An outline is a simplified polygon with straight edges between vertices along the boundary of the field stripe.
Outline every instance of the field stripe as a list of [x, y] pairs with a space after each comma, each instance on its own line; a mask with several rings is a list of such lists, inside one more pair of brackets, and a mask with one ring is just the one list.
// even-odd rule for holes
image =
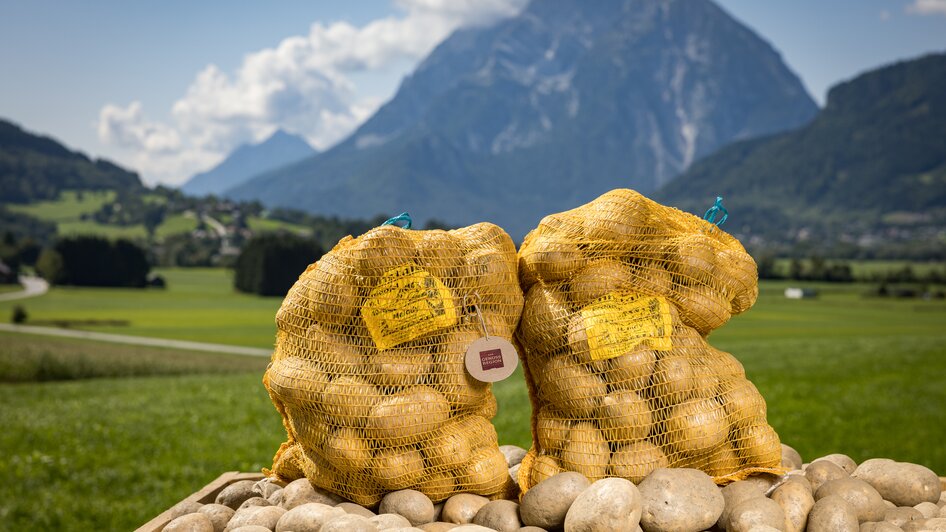
[[39, 335], [75, 338], [116, 343], [210, 352], [254, 356], [271, 356], [273, 350], [258, 348], [168, 339], [114, 334], [49, 327], [41, 327], [0, 323], [0, 331]]

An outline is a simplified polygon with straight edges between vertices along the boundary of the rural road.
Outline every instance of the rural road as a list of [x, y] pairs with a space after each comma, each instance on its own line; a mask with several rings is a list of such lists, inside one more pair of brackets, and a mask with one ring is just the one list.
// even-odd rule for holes
[[48, 327], [41, 327], [0, 323], [0, 331], [39, 335], [64, 337], [116, 343], [198, 351], [254, 356], [271, 356], [273, 349], [268, 349], [188, 341], [148, 337], [143, 337], [95, 332]]
[[25, 288], [22, 291], [0, 294], [0, 301], [5, 301], [35, 297], [44, 294], [48, 291], [49, 286], [47, 282], [41, 278], [30, 276], [19, 276], [19, 283]]

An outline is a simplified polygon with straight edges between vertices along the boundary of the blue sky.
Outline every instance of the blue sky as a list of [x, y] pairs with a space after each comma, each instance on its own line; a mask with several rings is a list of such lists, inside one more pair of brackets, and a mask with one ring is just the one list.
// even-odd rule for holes
[[[436, 43], [458, 26], [486, 23], [515, 12], [527, 0], [486, 0], [230, 1], [224, 0], [144, 2], [105, 0], [84, 2], [0, 0], [0, 116], [20, 123], [28, 129], [50, 135], [93, 156], [105, 156], [141, 172], [147, 182], [178, 183], [195, 172], [212, 166], [239, 143], [261, 140], [278, 126], [305, 135], [314, 146], [323, 148], [341, 139], [395, 92], [399, 82]], [[946, 0], [837, 0], [833, 1], [717, 0], [723, 8], [771, 42], [820, 104], [829, 86], [884, 63], [946, 49]]]

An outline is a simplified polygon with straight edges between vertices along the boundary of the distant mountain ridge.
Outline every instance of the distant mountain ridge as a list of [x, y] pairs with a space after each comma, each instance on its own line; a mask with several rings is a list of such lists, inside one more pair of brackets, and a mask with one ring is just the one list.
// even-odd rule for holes
[[811, 123], [794, 131], [732, 144], [695, 164], [656, 194], [657, 199], [694, 212], [706, 206], [707, 198], [723, 195], [732, 214], [732, 229], [752, 238], [764, 236], [771, 240], [826, 237], [847, 238], [849, 242], [873, 238], [889, 240], [908, 237], [944, 247], [946, 220], [946, 54], [940, 53], [878, 68], [831, 88], [826, 106]]
[[275, 132], [263, 142], [256, 144], [244, 144], [237, 148], [221, 162], [210, 170], [196, 174], [180, 187], [184, 193], [197, 196], [212, 194], [220, 195], [229, 189], [239, 185], [259, 174], [291, 164], [317, 153], [302, 137], [290, 134], [280, 129]]
[[91, 159], [81, 152], [70, 150], [54, 139], [27, 131], [12, 122], [0, 118], [0, 203], [22, 203], [57, 198], [61, 190], [136, 190], [144, 188], [138, 175], [104, 159]]
[[238, 199], [259, 199], [268, 205], [301, 208], [327, 215], [370, 216], [380, 212], [411, 211], [420, 222], [434, 217], [458, 225], [489, 219], [519, 238], [545, 214], [575, 206], [613, 187], [624, 186], [650, 193], [699, 158], [732, 141], [794, 128], [808, 121], [818, 110], [796, 76], [785, 67], [776, 50], [709, 0], [601, 0], [591, 9], [580, 0], [534, 0], [518, 15], [488, 28], [461, 29], [444, 41], [403, 82], [395, 97], [345, 141], [321, 154], [256, 177], [226, 193]]

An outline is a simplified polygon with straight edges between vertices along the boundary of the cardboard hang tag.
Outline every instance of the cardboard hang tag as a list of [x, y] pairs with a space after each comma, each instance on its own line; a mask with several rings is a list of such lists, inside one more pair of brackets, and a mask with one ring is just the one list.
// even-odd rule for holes
[[508, 378], [515, 370], [518, 364], [518, 355], [515, 348], [509, 341], [497, 336], [489, 336], [480, 338], [473, 342], [467, 350], [465, 357], [465, 365], [469, 374], [476, 379], [483, 382], [496, 382]]

